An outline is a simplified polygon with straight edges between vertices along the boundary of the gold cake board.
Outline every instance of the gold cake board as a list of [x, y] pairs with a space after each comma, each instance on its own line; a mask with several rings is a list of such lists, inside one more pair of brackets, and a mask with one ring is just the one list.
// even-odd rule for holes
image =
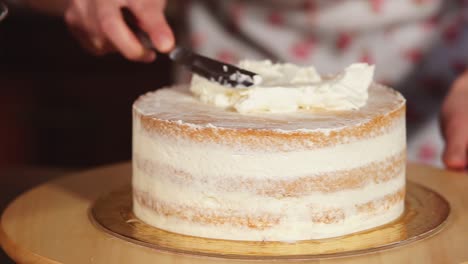
[[341, 237], [317, 240], [298, 241], [293, 243], [279, 242], [268, 242], [234, 241], [187, 236], [166, 231], [148, 225], [136, 218], [132, 212], [131, 188], [129, 186], [113, 192], [98, 199], [93, 205], [90, 211], [90, 216], [92, 220], [98, 227], [114, 236], [118, 237], [132, 243], [159, 250], [182, 254], [239, 259], [317, 259], [350, 256], [369, 253], [397, 247], [426, 238], [435, 234], [442, 229], [449, 215], [450, 209], [449, 203], [441, 196], [432, 190], [412, 182], [408, 182], [404, 212], [400, 218], [386, 225]]

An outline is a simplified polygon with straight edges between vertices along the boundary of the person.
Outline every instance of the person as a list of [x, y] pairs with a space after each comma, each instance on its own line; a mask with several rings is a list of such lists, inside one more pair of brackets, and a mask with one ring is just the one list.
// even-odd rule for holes
[[[273, 0], [260, 0], [254, 1], [232, 0], [217, 1], [211, 0], [179, 1], [180, 17], [186, 20], [190, 32], [178, 37], [179, 42], [189, 41], [193, 49], [203, 54], [228, 62], [235, 62], [242, 58], [268, 59], [315, 65], [323, 72], [337, 72], [352, 62], [361, 61], [377, 64], [376, 80], [400, 90], [408, 100], [409, 160], [437, 164], [437, 154], [442, 151], [442, 140], [438, 140], [439, 130], [436, 111], [440, 108], [440, 120], [442, 135], [445, 140], [445, 147], [443, 151], [443, 163], [450, 169], [465, 170], [468, 166], [468, 73], [466, 67], [468, 59], [466, 1], [420, 0], [293, 0], [289, 1]], [[165, 16], [166, 0], [71, 0], [64, 12], [65, 21], [83, 46], [94, 54], [101, 55], [117, 51], [130, 60], [152, 63], [158, 55], [144, 48], [125, 23], [121, 14], [121, 8], [125, 7], [132, 11], [138, 20], [141, 28], [147, 32], [159, 52], [166, 53], [172, 50], [177, 42]]]

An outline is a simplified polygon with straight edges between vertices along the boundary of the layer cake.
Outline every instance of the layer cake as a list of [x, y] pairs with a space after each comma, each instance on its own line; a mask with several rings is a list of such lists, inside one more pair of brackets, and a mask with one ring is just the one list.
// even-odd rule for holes
[[260, 112], [239, 113], [230, 106], [219, 107], [201, 100], [190, 91], [190, 85], [175, 86], [148, 93], [140, 97], [133, 105], [133, 209], [136, 216], [148, 224], [168, 231], [187, 235], [218, 239], [260, 241], [290, 241], [329, 238], [348, 234], [382, 225], [398, 218], [404, 210], [405, 186], [405, 151], [406, 147], [405, 122], [405, 100], [398, 92], [373, 82], [366, 90], [366, 99], [363, 105], [356, 109], [344, 110], [331, 110], [316, 108], [299, 108], [278, 113]]

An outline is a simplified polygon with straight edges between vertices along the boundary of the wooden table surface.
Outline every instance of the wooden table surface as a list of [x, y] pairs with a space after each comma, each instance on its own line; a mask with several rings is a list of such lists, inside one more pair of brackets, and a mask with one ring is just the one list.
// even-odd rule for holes
[[[126, 263], [169, 263], [176, 264], [195, 263], [200, 264], [223, 263], [248, 263], [248, 261], [195, 257], [161, 252], [124, 241], [99, 230], [89, 221], [88, 210], [93, 201], [103, 194], [129, 183], [131, 176], [131, 163], [125, 163], [70, 175], [47, 183], [33, 189], [19, 197], [6, 209], [1, 219], [0, 232], [0, 242], [5, 251], [16, 261], [20, 263], [111, 263], [115, 264]], [[355, 257], [309, 261], [304, 263], [451, 263], [462, 263], [468, 261], [468, 175], [464, 174], [449, 172], [419, 165], [408, 165], [408, 178], [439, 192], [450, 202], [452, 209], [447, 225], [441, 232], [430, 238], [401, 247], [385, 251]], [[288, 261], [278, 261], [277, 263], [285, 263]]]

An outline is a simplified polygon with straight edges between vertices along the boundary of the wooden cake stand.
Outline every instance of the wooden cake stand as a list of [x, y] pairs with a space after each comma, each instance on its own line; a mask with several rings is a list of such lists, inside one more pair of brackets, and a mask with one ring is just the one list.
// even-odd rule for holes
[[[118, 209], [119, 214], [114, 214], [107, 210], [116, 204], [125, 204], [126, 195], [121, 192], [117, 203], [98, 203], [107, 199], [129, 184], [131, 175], [131, 167], [129, 163], [125, 163], [68, 176], [42, 185], [24, 194], [11, 203], [2, 216], [0, 228], [0, 242], [5, 251], [18, 263], [143, 263], [246, 263], [253, 262], [258, 263], [261, 257], [251, 256], [243, 259], [231, 258], [219, 258], [223, 253], [223, 246], [213, 246], [219, 250], [217, 257], [190, 254], [186, 251], [168, 250], [161, 247], [152, 247], [135, 241], [140, 231], [127, 233], [125, 224], [113, 229], [123, 231], [128, 237], [115, 234], [105, 228], [106, 223], [114, 223], [116, 218], [126, 219], [131, 216], [128, 209]], [[423, 166], [412, 165], [408, 167], [408, 179], [430, 188], [443, 196], [450, 204], [450, 215], [446, 221], [443, 217], [433, 221], [441, 212], [427, 212], [427, 221], [422, 221], [421, 225], [434, 222], [442, 222], [443, 226], [435, 227], [432, 236], [427, 236], [423, 239], [397, 247], [383, 247], [379, 250], [359, 251], [360, 255], [348, 256], [338, 254], [339, 258], [328, 258], [322, 259], [302, 257], [293, 261], [307, 263], [462, 263], [468, 260], [468, 176], [464, 174], [454, 173]], [[442, 201], [435, 210], [447, 213], [448, 209]], [[187, 236], [183, 243], [193, 249], [193, 238]], [[278, 258], [274, 263], [291, 263], [288, 258]], [[353, 239], [354, 243], [368, 243], [368, 240]], [[291, 254], [292, 245], [282, 245], [287, 247], [287, 254]], [[93, 220], [91, 211], [97, 211], [98, 217]], [[426, 202], [439, 200], [435, 195]], [[418, 200], [423, 209], [425, 200]], [[205, 243], [219, 243], [208, 239]], [[105, 224], [100, 227], [98, 221]], [[201, 239], [196, 243], [204, 243]], [[139, 225], [129, 224], [134, 227]], [[413, 197], [419, 196], [413, 193]]]

